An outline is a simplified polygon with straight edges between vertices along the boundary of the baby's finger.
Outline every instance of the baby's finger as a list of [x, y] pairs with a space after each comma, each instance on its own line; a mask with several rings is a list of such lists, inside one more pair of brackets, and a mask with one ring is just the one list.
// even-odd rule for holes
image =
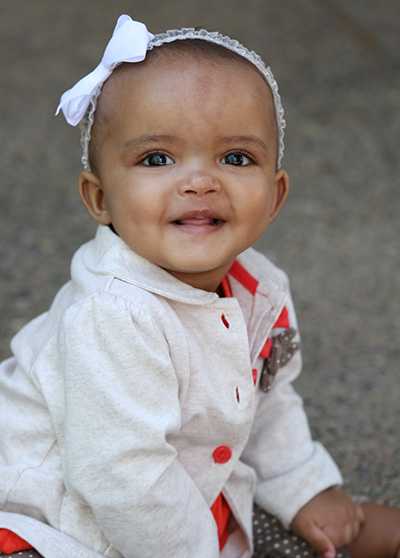
[[334, 545], [327, 534], [316, 525], [311, 525], [308, 531], [307, 535], [307, 539], [308, 543], [312, 546], [314, 550], [324, 558], [335, 558], [336, 554], [336, 550]]
[[363, 524], [364, 524], [365, 520], [364, 513], [361, 507], [357, 505], [355, 517], [351, 523], [351, 540], [346, 543], [349, 544], [354, 541], [358, 537]]
[[[352, 511], [351, 516], [347, 522], [350, 526], [350, 535], [348, 528], [345, 532], [344, 537], [347, 541], [342, 544], [349, 544], [357, 538], [362, 526], [365, 521], [365, 517], [363, 509], [360, 505], [355, 504]], [[335, 540], [333, 541], [337, 544]]]
[[354, 521], [352, 527], [352, 535], [351, 540], [348, 544], [353, 541], [358, 537], [361, 527], [361, 522], [359, 521]]
[[354, 524], [352, 523], [346, 523], [345, 525], [337, 526], [328, 526], [324, 528], [324, 532], [332, 543], [339, 548], [348, 544], [353, 540], [354, 536], [353, 532]]
[[346, 533], [347, 540], [344, 544], [348, 545], [349, 544], [355, 540], [358, 536], [361, 529], [361, 524], [359, 521], [355, 521], [349, 526], [349, 530]]
[[365, 514], [362, 506], [361, 505], [357, 505], [356, 508], [356, 512], [357, 518], [361, 525], [365, 522]]

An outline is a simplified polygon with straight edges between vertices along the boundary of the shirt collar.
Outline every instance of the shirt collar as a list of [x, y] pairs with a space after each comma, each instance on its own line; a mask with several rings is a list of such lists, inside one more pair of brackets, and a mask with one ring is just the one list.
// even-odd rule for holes
[[[147, 260], [131, 250], [119, 236], [115, 234], [106, 226], [99, 226], [95, 238], [80, 248], [73, 258], [72, 267], [72, 276], [81, 274], [82, 266], [87, 272], [99, 275], [111, 276], [172, 300], [191, 304], [204, 305], [211, 304], [221, 301], [218, 294], [195, 288], [181, 281], [163, 269]], [[259, 267], [255, 261], [256, 252], [252, 249], [248, 249], [235, 260], [228, 274], [231, 279], [232, 295], [236, 297], [253, 299], [256, 294], [269, 298], [273, 297], [276, 290], [281, 290], [282, 285], [275, 267], [270, 264], [267, 276], [255, 277]]]
[[218, 294], [195, 288], [181, 281], [171, 274], [131, 250], [119, 236], [115, 234], [106, 226], [99, 226], [95, 238], [84, 245], [76, 254], [72, 263], [72, 275], [76, 269], [84, 268], [91, 273], [115, 277], [116, 278], [172, 300], [201, 305], [214, 303], [219, 300]]

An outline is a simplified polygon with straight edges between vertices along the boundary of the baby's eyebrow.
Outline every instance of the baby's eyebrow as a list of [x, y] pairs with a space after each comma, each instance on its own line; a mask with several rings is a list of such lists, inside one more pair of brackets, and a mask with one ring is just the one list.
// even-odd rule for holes
[[131, 139], [124, 143], [123, 150], [134, 149], [140, 149], [145, 148], [151, 145], [163, 143], [179, 143], [179, 139], [174, 136], [166, 134], [145, 134]]
[[[145, 134], [131, 139], [124, 143], [122, 147], [124, 151], [129, 150], [136, 149], [138, 150], [147, 148], [152, 145], [158, 145], [161, 143], [178, 144], [184, 142], [179, 137], [167, 134]], [[265, 142], [257, 136], [253, 135], [235, 135], [231, 136], [221, 136], [217, 138], [218, 142], [227, 145], [240, 144], [255, 145], [267, 152], [268, 148]]]
[[251, 135], [236, 135], [234, 136], [224, 136], [219, 138], [219, 142], [227, 144], [254, 144], [261, 148], [265, 151], [268, 151], [267, 145], [262, 139], [257, 136]]

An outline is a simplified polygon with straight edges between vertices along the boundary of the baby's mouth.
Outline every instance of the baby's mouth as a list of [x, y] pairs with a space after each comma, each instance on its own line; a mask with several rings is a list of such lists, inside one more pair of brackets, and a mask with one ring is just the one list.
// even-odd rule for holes
[[214, 218], [208, 218], [210, 219], [202, 218], [193, 218], [189, 219], [180, 219], [173, 221], [174, 224], [179, 225], [205, 226], [216, 226], [222, 224], [224, 221], [220, 219]]
[[206, 232], [214, 230], [221, 227], [226, 222], [221, 217], [208, 209], [203, 209], [201, 210], [190, 211], [179, 216], [179, 218], [172, 221], [173, 224], [188, 232]]

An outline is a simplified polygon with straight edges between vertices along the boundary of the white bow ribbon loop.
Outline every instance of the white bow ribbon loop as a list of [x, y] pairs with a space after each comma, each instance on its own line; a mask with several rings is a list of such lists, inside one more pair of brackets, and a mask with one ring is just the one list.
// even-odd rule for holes
[[135, 63], [143, 61], [146, 55], [148, 44], [153, 37], [144, 24], [133, 20], [127, 15], [121, 15], [118, 20], [112, 36], [106, 47], [100, 64], [90, 73], [77, 82], [74, 86], [63, 94], [56, 112], [57, 116], [61, 109], [68, 124], [75, 126], [82, 120], [93, 97], [109, 77], [116, 66], [123, 62]]

